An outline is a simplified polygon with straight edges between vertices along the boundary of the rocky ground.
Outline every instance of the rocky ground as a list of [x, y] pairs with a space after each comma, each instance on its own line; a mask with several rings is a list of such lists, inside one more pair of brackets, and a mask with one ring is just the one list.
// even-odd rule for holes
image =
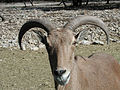
[[[71, 3], [67, 3], [69, 6], [65, 8], [64, 7], [63, 5], [58, 6], [57, 4], [59, 3], [55, 2], [57, 3], [45, 2], [35, 2], [34, 5], [36, 6], [30, 6], [30, 4], [26, 4], [29, 6], [25, 8], [23, 3], [13, 3], [9, 4], [1, 3], [0, 6], [0, 15], [2, 15], [5, 19], [5, 21], [1, 22], [0, 23], [0, 47], [6, 47], [4, 48], [11, 47], [18, 48], [18, 36], [19, 30], [21, 27], [27, 20], [32, 19], [37, 19], [41, 17], [45, 17], [51, 20], [57, 27], [61, 27], [67, 23], [67, 21], [78, 16], [83, 15], [90, 15], [95, 16], [103, 20], [108, 27], [110, 35], [110, 40], [111, 42], [120, 43], [120, 9], [119, 2], [117, 3], [112, 3], [109, 5], [104, 4], [106, 3], [102, 3], [94, 4], [95, 3], [90, 4], [87, 6], [82, 6], [78, 8], [74, 7], [69, 7]], [[83, 43], [87, 41], [88, 42], [89, 40], [89, 43], [96, 41], [102, 41], [102, 44], [104, 44], [105, 39], [105, 35], [99, 28], [91, 26], [86, 26], [86, 25], [81, 27], [75, 31], [79, 31], [79, 29], [84, 30], [88, 30], [88, 31], [83, 38]], [[26, 46], [31, 49], [36, 50], [41, 47], [44, 45], [38, 44], [40, 42], [38, 41], [34, 38], [34, 36], [33, 32], [28, 32], [25, 36], [24, 40], [23, 45]]]

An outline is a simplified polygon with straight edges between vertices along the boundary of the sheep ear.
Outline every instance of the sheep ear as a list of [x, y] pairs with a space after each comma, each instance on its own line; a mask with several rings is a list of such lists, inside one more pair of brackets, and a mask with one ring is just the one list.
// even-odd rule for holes
[[76, 43], [78, 43], [82, 40], [83, 40], [88, 31], [87, 30], [83, 30], [81, 31], [75, 35]]
[[46, 41], [47, 34], [45, 34], [45, 32], [37, 30], [31, 30], [33, 31], [35, 36], [38, 40], [44, 44], [46, 44], [46, 43], [47, 39]]

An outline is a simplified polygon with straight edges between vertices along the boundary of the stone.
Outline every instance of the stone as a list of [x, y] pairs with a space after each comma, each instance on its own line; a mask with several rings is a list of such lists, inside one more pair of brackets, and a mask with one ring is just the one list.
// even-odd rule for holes
[[104, 42], [97, 40], [95, 41], [93, 41], [92, 44], [94, 45], [98, 44], [99, 45], [104, 45]]
[[35, 51], [39, 50], [39, 48], [35, 46], [34, 46], [30, 48], [32, 49], [31, 50]]
[[85, 45], [90, 45], [92, 42], [85, 40], [83, 40], [79, 42], [80, 44]]
[[[78, 16], [84, 15], [88, 15], [95, 16], [103, 20], [108, 27], [110, 34], [110, 38], [113, 38], [109, 41], [111, 41], [115, 43], [119, 43], [120, 41], [120, 10], [118, 9], [93, 10], [85, 10], [76, 8], [76, 10], [70, 9], [72, 10], [57, 10], [54, 8], [50, 8], [53, 6], [49, 5], [46, 7], [50, 7], [49, 11], [45, 11], [40, 9], [36, 9], [37, 7], [33, 9], [21, 9], [20, 7], [12, 8], [10, 4], [9, 7], [10, 8], [6, 8], [4, 4], [4, 7], [1, 8], [0, 7], [0, 11], [1, 15], [5, 18], [5, 21], [4, 22], [0, 22], [0, 47], [7, 47], [5, 48], [11, 47], [15, 47], [19, 48], [18, 45], [18, 34], [21, 27], [24, 23], [30, 19], [39, 19], [40, 17], [44, 17], [49, 18], [52, 22], [52, 23], [56, 25], [56, 27], [62, 27], [70, 20]], [[78, 43], [87, 44], [89, 45], [93, 43], [91, 41], [97, 40], [102, 41], [102, 38], [103, 40], [105, 36], [103, 34], [99, 33], [100, 34], [94, 34], [100, 31], [99, 30], [99, 29], [94, 28], [96, 27], [83, 25], [79, 27], [79, 30], [75, 30], [75, 32], [79, 33], [77, 32], [80, 30], [85, 30], [88, 32], [83, 32], [84, 34], [85, 35], [81, 36], [80, 40], [84, 40]], [[27, 42], [22, 43], [24, 51], [25, 50], [26, 50], [25, 46], [30, 49], [32, 49], [31, 48], [30, 44], [31, 43], [34, 44], [35, 46], [34, 50], [38, 50], [36, 49], [45, 47], [42, 44], [38, 43], [31, 38], [33, 37], [27, 32], [28, 33], [27, 38], [25, 35], [24, 39]], [[100, 44], [104, 45], [102, 44], [104, 43], [96, 41], [98, 42], [93, 42], [99, 44]], [[46, 6], [44, 5], [46, 4], [42, 3], [42, 7]], [[30, 42], [29, 44], [27, 41], [31, 40], [31, 39], [34, 41], [30, 41]], [[40, 4], [39, 8], [41, 6]], [[13, 3], [12, 6], [14, 5]], [[99, 37], [100, 35], [100, 39]], [[84, 41], [85, 40], [87, 41]]]

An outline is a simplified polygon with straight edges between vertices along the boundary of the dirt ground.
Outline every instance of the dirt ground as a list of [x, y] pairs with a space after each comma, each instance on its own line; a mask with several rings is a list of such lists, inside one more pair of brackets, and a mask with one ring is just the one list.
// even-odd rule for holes
[[[9, 48], [8, 49], [2, 48], [0, 48], [0, 90], [54, 90], [53, 78], [52, 76], [50, 67], [46, 50], [44, 49], [40, 49], [37, 51], [26, 50], [26, 51], [17, 50]], [[120, 44], [113, 44], [111, 43], [110, 45], [106, 45], [102, 46], [98, 45], [89, 45], [91, 46], [85, 45], [80, 45], [76, 47], [75, 54], [77, 55], [88, 56], [92, 53], [99, 52], [104, 52], [108, 53], [112, 55], [120, 62]]]
[[0, 90], [54, 90], [52, 77], [51, 74], [50, 67], [47, 58], [47, 52], [46, 54], [45, 50], [41, 50], [36, 52], [27, 50], [29, 51], [12, 50], [8, 49], [0, 48]]

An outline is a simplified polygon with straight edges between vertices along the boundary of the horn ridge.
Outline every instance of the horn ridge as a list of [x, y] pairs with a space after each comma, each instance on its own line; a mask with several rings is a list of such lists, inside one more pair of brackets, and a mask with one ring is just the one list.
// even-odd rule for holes
[[32, 28], [37, 27], [44, 29], [47, 33], [48, 33], [55, 28], [53, 24], [52, 26], [52, 22], [51, 24], [50, 21], [49, 21], [44, 18], [42, 19], [35, 19], [27, 21], [21, 28], [19, 32], [18, 38], [18, 42], [21, 50], [23, 50], [21, 43], [22, 42], [22, 38], [26, 32]]

